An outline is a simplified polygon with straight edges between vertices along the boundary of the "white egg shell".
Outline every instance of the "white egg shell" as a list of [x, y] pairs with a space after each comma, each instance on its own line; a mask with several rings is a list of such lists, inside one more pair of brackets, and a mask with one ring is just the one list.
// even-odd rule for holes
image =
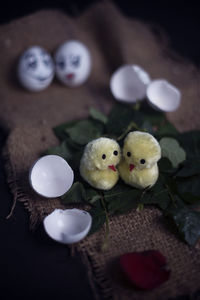
[[75, 40], [70, 41], [66, 42], [59, 47], [55, 54], [55, 65], [57, 78], [64, 84], [70, 87], [78, 86], [84, 83], [88, 78], [90, 74], [91, 70], [91, 65], [92, 65], [90, 52], [86, 46], [80, 42]]
[[147, 86], [151, 80], [149, 74], [140, 67], [141, 66], [135, 65], [124, 65], [115, 71], [111, 78], [110, 83], [110, 88], [113, 95], [115, 99], [124, 102], [134, 103], [135, 102], [145, 99]]
[[149, 85], [147, 89], [147, 99], [150, 105], [157, 109], [158, 109], [165, 112], [170, 112], [175, 110], [179, 107], [181, 99], [181, 93], [179, 89], [174, 86], [164, 79], [158, 79], [153, 81], [149, 84]]
[[74, 172], [66, 161], [61, 157], [57, 155], [46, 155], [37, 160], [34, 164], [30, 171], [29, 178], [30, 183], [35, 192], [45, 197], [49, 198], [60, 197], [68, 191], [72, 185], [74, 178]]
[[18, 78], [22, 86], [27, 90], [37, 92], [43, 90], [49, 86], [53, 79], [55, 71], [54, 64], [52, 59], [49, 53], [44, 49], [38, 46], [34, 46], [27, 49], [21, 56], [18, 63], [17, 72]]
[[66, 244], [70, 244], [75, 243], [83, 239], [88, 233], [91, 227], [92, 221], [92, 217], [88, 212], [78, 209], [69, 209], [65, 210], [59, 209], [55, 209], [51, 214], [46, 217], [43, 222], [46, 233], [54, 240]]

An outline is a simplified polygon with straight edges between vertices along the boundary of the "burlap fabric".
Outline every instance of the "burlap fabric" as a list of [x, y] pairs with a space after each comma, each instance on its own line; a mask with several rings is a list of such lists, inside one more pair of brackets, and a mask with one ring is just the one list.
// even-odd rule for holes
[[[113, 71], [123, 63], [135, 63], [140, 65], [150, 73], [152, 78], [166, 78], [181, 89], [183, 95], [181, 107], [175, 112], [167, 115], [180, 131], [200, 128], [199, 113], [199, 73], [193, 65], [180, 59], [169, 50], [166, 39], [154, 35], [150, 27], [140, 22], [126, 18], [119, 13], [115, 7], [108, 3], [102, 3], [92, 7], [78, 18], [72, 19], [58, 11], [42, 11], [6, 25], [0, 28], [0, 43], [2, 54], [0, 58], [0, 99], [0, 118], [2, 126], [11, 131], [4, 150], [8, 181], [15, 200], [23, 201], [30, 214], [30, 224], [32, 228], [54, 209], [62, 206], [58, 199], [47, 200], [40, 197], [31, 191], [28, 182], [28, 171], [33, 162], [44, 153], [47, 148], [58, 143], [50, 128], [65, 121], [86, 116], [91, 105], [107, 112], [114, 102], [109, 91], [109, 79]], [[93, 282], [96, 282], [101, 288], [104, 298], [125, 299], [166, 299], [185, 294], [194, 294], [200, 287], [200, 253], [198, 249], [192, 249], [180, 241], [173, 235], [164, 222], [160, 212], [152, 207], [141, 212], [133, 211], [126, 215], [110, 219], [110, 247], [103, 254], [99, 249], [104, 236], [104, 229], [87, 238], [77, 245], [77, 249], [81, 252], [84, 260], [88, 267], [88, 275], [96, 297], [98, 298]], [[53, 52], [60, 43], [71, 38], [80, 39], [91, 49], [93, 60], [93, 70], [90, 78], [86, 84], [76, 89], [70, 89], [61, 85], [55, 80], [48, 89], [38, 94], [26, 92], [18, 85], [14, 75], [14, 69], [16, 61], [21, 52], [27, 47], [34, 44], [40, 45]], [[148, 249], [159, 249], [167, 258], [172, 271], [170, 280], [154, 291], [148, 292], [137, 291], [131, 287], [121, 278], [117, 269], [117, 262], [118, 256], [126, 252], [147, 250]]]

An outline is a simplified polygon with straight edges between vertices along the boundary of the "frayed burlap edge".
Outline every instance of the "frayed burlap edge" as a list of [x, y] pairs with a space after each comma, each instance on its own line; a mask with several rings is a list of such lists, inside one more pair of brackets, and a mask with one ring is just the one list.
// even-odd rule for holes
[[16, 174], [15, 169], [10, 162], [10, 157], [7, 143], [2, 152], [4, 163], [4, 168], [6, 173], [6, 177], [9, 188], [13, 196], [13, 200], [11, 208], [9, 213], [6, 217], [6, 219], [9, 219], [13, 215], [15, 207], [16, 207], [17, 201], [22, 202], [25, 208], [29, 213], [30, 221], [29, 226], [31, 230], [34, 230], [38, 223], [38, 218], [37, 214], [34, 214], [29, 204], [30, 198], [23, 191], [20, 187], [20, 184], [18, 184], [18, 180]]

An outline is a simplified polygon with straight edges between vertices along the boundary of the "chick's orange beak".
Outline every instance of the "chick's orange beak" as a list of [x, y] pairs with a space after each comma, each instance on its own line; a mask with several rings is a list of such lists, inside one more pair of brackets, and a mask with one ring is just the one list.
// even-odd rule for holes
[[130, 164], [129, 167], [130, 173], [135, 167], [135, 165], [134, 164]]
[[108, 167], [112, 170], [116, 172], [116, 169], [114, 165], [109, 165]]

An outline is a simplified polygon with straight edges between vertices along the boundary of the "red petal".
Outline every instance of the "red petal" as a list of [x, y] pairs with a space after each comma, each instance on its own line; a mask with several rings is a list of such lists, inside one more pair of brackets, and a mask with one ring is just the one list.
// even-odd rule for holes
[[111, 170], [116, 171], [116, 169], [114, 165], [110, 165], [108, 166]]
[[120, 257], [120, 265], [122, 269], [130, 281], [137, 287], [143, 289], [150, 290], [157, 287], [169, 279], [170, 271], [166, 269], [166, 258], [158, 251], [153, 250], [149, 250], [149, 251], [129, 253], [125, 254]]

